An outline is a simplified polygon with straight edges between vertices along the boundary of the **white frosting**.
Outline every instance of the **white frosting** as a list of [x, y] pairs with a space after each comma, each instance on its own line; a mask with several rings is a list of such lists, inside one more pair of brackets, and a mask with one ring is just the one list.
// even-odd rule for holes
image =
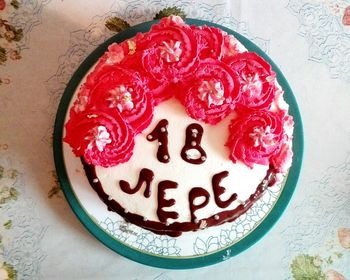
[[[233, 164], [229, 157], [228, 148], [224, 146], [228, 135], [227, 126], [234, 115], [231, 115], [218, 124], [213, 126], [191, 119], [186, 113], [183, 106], [174, 98], [173, 98], [156, 106], [153, 122], [147, 129], [136, 137], [134, 153], [132, 157], [128, 162], [109, 168], [96, 167], [96, 172], [105, 192], [113, 199], [130, 212], [144, 216], [148, 220], [159, 221], [157, 214], [158, 201], [157, 197], [158, 183], [163, 180], [170, 180], [178, 183], [177, 189], [166, 190], [166, 199], [175, 199], [175, 205], [164, 209], [166, 211], [176, 211], [180, 216], [175, 220], [181, 222], [190, 221], [190, 212], [188, 194], [193, 187], [201, 187], [206, 189], [210, 195], [209, 204], [195, 212], [199, 220], [216, 214], [225, 210], [233, 209], [246, 200], [255, 192], [256, 188], [266, 175], [268, 166], [256, 165], [251, 169], [241, 163]], [[201, 145], [207, 153], [207, 160], [202, 164], [197, 165], [188, 163], [181, 158], [180, 154], [185, 142], [185, 133], [187, 126], [192, 123], [200, 123], [204, 130]], [[158, 145], [157, 141], [151, 142], [147, 140], [147, 136], [162, 118], [169, 120], [168, 131], [170, 163], [160, 163], [156, 156]], [[143, 196], [145, 185], [135, 194], [127, 194], [120, 189], [119, 180], [126, 180], [132, 188], [136, 186], [141, 168], [147, 168], [153, 171], [155, 176], [151, 186], [151, 195], [148, 199]], [[230, 197], [233, 193], [237, 193], [238, 197], [227, 209], [219, 208], [215, 203], [211, 180], [214, 175], [223, 171], [229, 171], [229, 176], [223, 179], [221, 186], [226, 187], [226, 192], [220, 197], [223, 201]], [[196, 204], [201, 202], [196, 200]], [[174, 221], [169, 218], [169, 222]]]

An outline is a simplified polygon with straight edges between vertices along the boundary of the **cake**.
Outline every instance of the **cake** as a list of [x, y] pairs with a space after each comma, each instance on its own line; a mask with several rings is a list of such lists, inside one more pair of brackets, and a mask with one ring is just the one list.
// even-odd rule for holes
[[216, 27], [187, 25], [180, 17], [171, 16], [162, 19], [151, 27], [150, 31], [142, 33], [122, 42], [111, 44], [82, 82], [71, 105], [65, 126], [64, 145], [69, 145], [73, 153], [80, 158], [90, 185], [109, 210], [117, 213], [129, 222], [158, 234], [178, 236], [185, 232], [191, 232], [233, 221], [245, 213], [264, 193], [267, 189], [283, 182], [292, 163], [293, 118], [288, 114], [288, 104], [284, 101], [283, 92], [269, 63], [256, 53], [250, 52], [233, 36]]

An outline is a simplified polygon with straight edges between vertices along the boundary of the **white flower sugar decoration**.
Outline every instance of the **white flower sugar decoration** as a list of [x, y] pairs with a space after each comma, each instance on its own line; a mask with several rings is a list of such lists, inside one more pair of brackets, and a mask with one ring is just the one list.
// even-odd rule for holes
[[265, 127], [267, 128], [259, 127], [255, 127], [252, 134], [251, 132], [249, 135], [251, 139], [252, 139], [254, 143], [254, 147], [256, 147], [261, 146], [265, 148], [270, 146], [274, 145], [275, 141], [274, 140], [274, 136], [271, 132], [270, 130], [270, 126]]
[[111, 143], [113, 141], [110, 139], [110, 135], [105, 126], [98, 126], [93, 128], [89, 131], [89, 135], [84, 138], [85, 140], [89, 141], [88, 147], [86, 148], [91, 149], [95, 145], [100, 152], [103, 152], [106, 145]]
[[134, 108], [134, 104], [132, 100], [132, 97], [131, 92], [134, 91], [130, 88], [127, 89], [124, 85], [120, 85], [110, 91], [111, 96], [107, 99], [110, 103], [109, 107], [112, 108], [117, 108], [121, 114], [124, 110], [130, 111]]
[[247, 77], [244, 73], [242, 74], [243, 84], [242, 89], [244, 94], [249, 96], [250, 97], [258, 96], [261, 94], [262, 90], [262, 84], [259, 78], [259, 75], [257, 74], [253, 75], [255, 76], [247, 75]]
[[163, 41], [163, 46], [160, 47], [161, 51], [161, 53], [160, 53], [162, 58], [169, 63], [178, 62], [182, 53], [182, 49], [180, 48], [181, 42], [179, 41], [174, 42], [173, 40], [170, 40], [170, 42], [167, 42]]
[[207, 105], [210, 107], [213, 103], [213, 105], [218, 106], [223, 104], [225, 99], [224, 94], [224, 90], [220, 81], [211, 80], [209, 81], [202, 81], [198, 89], [199, 93], [199, 98], [203, 101], [207, 102]]

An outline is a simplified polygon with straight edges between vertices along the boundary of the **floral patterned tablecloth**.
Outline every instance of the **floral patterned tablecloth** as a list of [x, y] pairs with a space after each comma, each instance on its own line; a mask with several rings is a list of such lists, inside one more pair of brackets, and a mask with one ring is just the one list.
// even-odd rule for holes
[[[147, 0], [70, 1], [35, 0], [0, 0], [0, 279], [146, 279], [161, 280], [184, 279], [313, 279], [350, 279], [350, 0], [297, 0], [251, 1]], [[304, 124], [306, 146], [302, 171], [295, 195], [283, 216], [268, 234], [254, 246], [239, 255], [214, 266], [188, 271], [174, 271], [147, 267], [121, 257], [105, 247], [86, 231], [71, 211], [60, 189], [55, 175], [52, 151], [53, 123], [58, 104], [66, 84], [83, 59], [95, 48], [120, 29], [115, 20], [120, 17], [131, 25], [151, 20], [159, 10], [175, 5], [182, 9], [188, 17], [208, 20], [228, 27], [246, 36], [262, 48], [278, 65], [290, 83], [299, 105]], [[164, 246], [162, 238], [143, 241], [153, 246]], [[106, 221], [105, 227], [113, 232], [113, 224]], [[175, 252], [171, 244], [165, 244], [169, 252]], [[203, 250], [212, 245], [202, 243]]]

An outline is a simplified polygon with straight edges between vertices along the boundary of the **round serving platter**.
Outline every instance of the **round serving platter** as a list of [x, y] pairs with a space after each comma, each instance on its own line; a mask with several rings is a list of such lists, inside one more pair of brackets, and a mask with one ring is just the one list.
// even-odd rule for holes
[[303, 136], [302, 123], [297, 104], [291, 89], [282, 73], [269, 57], [258, 47], [245, 37], [227, 28], [210, 22], [187, 18], [186, 23], [192, 25], [205, 25], [217, 27], [233, 35], [250, 51], [255, 52], [268, 61], [277, 75], [278, 81], [285, 93], [284, 97], [289, 106], [289, 114], [293, 116], [295, 124], [293, 142], [293, 163], [288, 175], [282, 184], [269, 188], [261, 198], [243, 215], [233, 222], [195, 232], [185, 233], [179, 237], [174, 238], [164, 235], [158, 235], [137, 226], [128, 223], [116, 213], [108, 211], [106, 205], [102, 203], [87, 181], [80, 159], [75, 157], [67, 144], [63, 144], [64, 127], [70, 107], [79, 87], [93, 66], [104, 53], [111, 43], [124, 41], [134, 36], [139, 32], [147, 32], [156, 21], [151, 21], [134, 26], [112, 37], [101, 45], [86, 58], [72, 77], [67, 86], [61, 100], [57, 113], [54, 132], [54, 154], [57, 173], [63, 192], [72, 209], [82, 224], [102, 243], [119, 254], [133, 260], [147, 265], [166, 268], [179, 269], [195, 268], [210, 265], [227, 259], [238, 254], [252, 245], [268, 232], [282, 214], [291, 198], [297, 183], [301, 167], [303, 148]]

